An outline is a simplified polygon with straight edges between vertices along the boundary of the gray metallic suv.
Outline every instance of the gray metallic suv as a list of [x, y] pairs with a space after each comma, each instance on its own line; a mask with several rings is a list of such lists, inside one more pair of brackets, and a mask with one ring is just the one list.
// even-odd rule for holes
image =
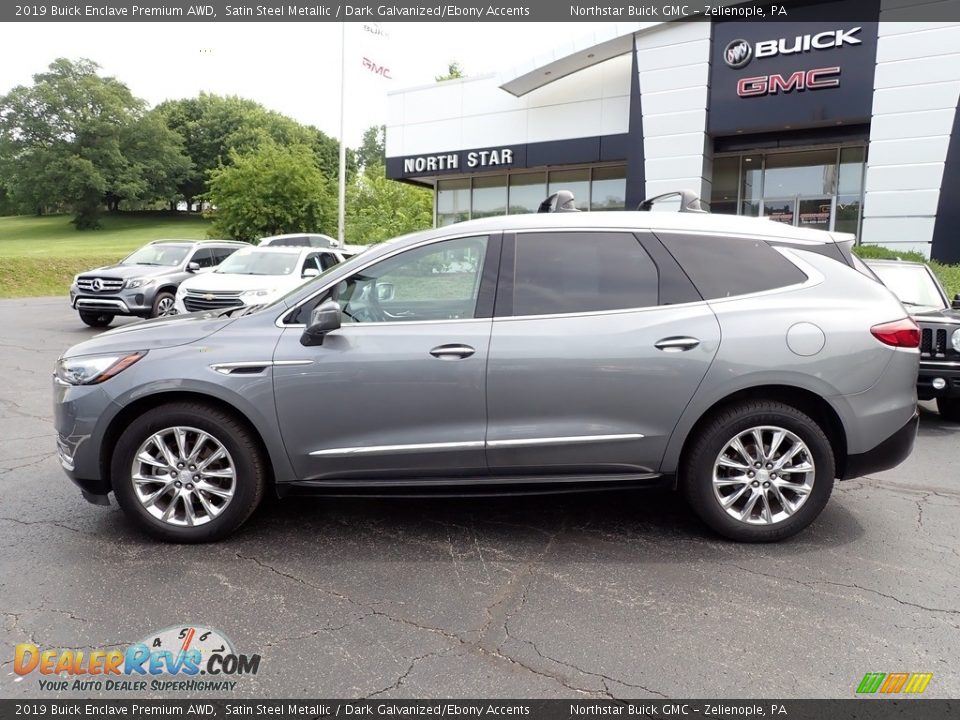
[[174, 314], [175, 293], [180, 283], [194, 273], [213, 268], [238, 249], [250, 246], [246, 243], [231, 241], [160, 240], [149, 243], [114, 265], [101, 267], [76, 276], [70, 288], [70, 301], [84, 323], [92, 327], [107, 327], [117, 315], [151, 318]]
[[92, 503], [107, 504], [109, 492], [142, 529], [165, 541], [198, 542], [223, 538], [245, 522], [268, 490], [280, 494], [483, 494], [647, 486], [677, 487], [708, 526], [729, 539], [772, 542], [794, 534], [815, 520], [827, 502], [835, 480], [896, 466], [911, 452], [917, 427], [918, 328], [888, 289], [839, 260], [833, 245], [848, 239], [756, 219], [683, 213], [615, 212], [509, 216], [472, 221], [398, 238], [332, 268], [278, 301], [263, 307], [160, 319], [116, 329], [69, 349], [57, 363], [54, 388], [60, 463]]

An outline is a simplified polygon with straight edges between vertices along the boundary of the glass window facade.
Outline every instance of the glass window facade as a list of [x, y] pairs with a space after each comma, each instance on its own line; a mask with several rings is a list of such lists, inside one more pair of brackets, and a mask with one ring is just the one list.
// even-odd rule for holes
[[718, 157], [714, 160], [711, 212], [768, 217], [772, 220], [796, 226], [858, 234], [862, 213], [863, 183], [866, 155], [866, 146], [854, 146], [744, 154]]
[[506, 214], [536, 213], [540, 205], [548, 195], [563, 189], [573, 191], [577, 208], [584, 211], [624, 210], [625, 205], [626, 183], [626, 166], [618, 165], [598, 167], [511, 173], [507, 175], [482, 176], [437, 181], [436, 194], [436, 223], [438, 227], [466, 220]]

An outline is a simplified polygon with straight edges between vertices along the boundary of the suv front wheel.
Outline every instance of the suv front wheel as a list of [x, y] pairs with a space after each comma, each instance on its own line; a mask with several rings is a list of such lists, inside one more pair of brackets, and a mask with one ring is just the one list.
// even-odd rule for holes
[[155, 537], [170, 542], [191, 543], [215, 541], [229, 535], [247, 520], [261, 501], [266, 483], [265, 463], [258, 443], [250, 430], [230, 414], [200, 403], [174, 403], [152, 409], [132, 421], [120, 437], [114, 450], [111, 468], [112, 486], [119, 505], [138, 526]]
[[694, 512], [717, 533], [734, 540], [749, 542], [773, 542], [794, 535], [813, 522], [826, 505], [832, 491], [835, 473], [835, 460], [829, 440], [815, 421], [794, 407], [775, 401], [748, 401], [726, 408], [708, 420], [700, 429], [682, 463], [680, 485]]

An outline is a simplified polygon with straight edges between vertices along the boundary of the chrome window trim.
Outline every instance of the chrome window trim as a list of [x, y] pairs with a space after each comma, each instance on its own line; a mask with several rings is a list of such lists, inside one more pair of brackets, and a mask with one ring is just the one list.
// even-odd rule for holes
[[[497, 230], [454, 234], [428, 238], [418, 242], [395, 250], [354, 268], [350, 276], [401, 253], [436, 243], [460, 239], [481, 237], [489, 239], [493, 235], [499, 235], [506, 231]], [[344, 280], [337, 280], [321, 287], [314, 293], [292, 306], [285, 308], [275, 320], [274, 325], [280, 328], [306, 328], [305, 323], [283, 323], [283, 318], [328, 290], [336, 284]], [[356, 326], [364, 325], [371, 326], [432, 324], [448, 322], [464, 322], [478, 320], [490, 321], [490, 318], [470, 318], [468, 319], [440, 320], [379, 323], [357, 323]]]
[[593, 435], [554, 437], [549, 437], [522, 439], [488, 440], [485, 447], [493, 449], [512, 447], [532, 447], [561, 444], [599, 442], [611, 442], [643, 439], [645, 435], [637, 433], [627, 433], [625, 434]]

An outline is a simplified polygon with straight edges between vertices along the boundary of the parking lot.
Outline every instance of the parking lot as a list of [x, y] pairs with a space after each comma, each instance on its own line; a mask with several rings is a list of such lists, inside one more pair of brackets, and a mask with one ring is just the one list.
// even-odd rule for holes
[[865, 672], [933, 672], [926, 696], [955, 698], [960, 692], [960, 426], [942, 423], [932, 406], [923, 405], [919, 443], [909, 461], [893, 471], [839, 485], [821, 519], [795, 539], [776, 545], [737, 545], [720, 540], [704, 528], [672, 493], [657, 492], [486, 499], [430, 500], [315, 499], [268, 503], [231, 540], [208, 546], [160, 545], [134, 532], [117, 507], [89, 506], [63, 474], [56, 459], [51, 412], [50, 374], [59, 352], [96, 333], [82, 324], [63, 299], [0, 300], [0, 563], [0, 695], [44, 698], [35, 673], [21, 680], [13, 671], [13, 646], [30, 641], [43, 648], [106, 649], [125, 646], [163, 628], [198, 623], [222, 631], [240, 652], [263, 656], [258, 675], [238, 678], [235, 690], [218, 697], [851, 697]]

